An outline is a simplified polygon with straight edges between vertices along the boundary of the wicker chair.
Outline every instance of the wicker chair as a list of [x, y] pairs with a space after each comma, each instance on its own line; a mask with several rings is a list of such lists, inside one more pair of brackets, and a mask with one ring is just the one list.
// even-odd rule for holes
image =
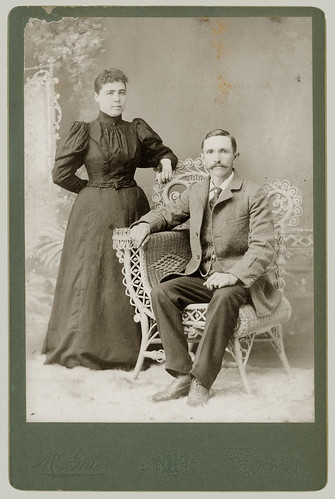
[[[142, 338], [140, 351], [134, 371], [134, 379], [138, 376], [145, 358], [150, 358], [160, 362], [165, 362], [164, 349], [152, 346], [161, 343], [150, 301], [150, 291], [166, 274], [184, 269], [191, 256], [187, 223], [171, 231], [151, 234], [144, 248], [135, 249], [132, 245], [129, 228], [115, 229], [113, 234], [114, 248], [123, 267], [125, 291], [134, 307], [134, 320], [141, 323]], [[249, 395], [251, 391], [246, 372], [246, 367], [252, 347], [258, 341], [269, 342], [275, 349], [286, 371], [290, 376], [291, 370], [284, 350], [283, 337], [283, 326], [291, 317], [291, 305], [284, 295], [278, 309], [270, 316], [258, 318], [251, 304], [241, 306], [235, 331], [227, 349], [233, 357], [239, 370], [244, 388]], [[277, 260], [273, 278], [276, 287], [283, 292], [285, 271], [283, 267], [285, 263], [285, 235], [287, 227], [297, 226], [302, 210], [301, 206], [302, 200], [296, 187], [290, 185], [289, 181], [274, 180], [271, 184], [263, 185], [272, 206], [275, 224]], [[152, 198], [156, 209], [177, 198], [189, 183], [203, 180], [206, 175], [201, 159], [179, 161], [170, 183], [163, 185], [155, 180]], [[192, 304], [186, 307], [182, 314], [184, 330], [187, 337], [191, 352], [193, 343], [199, 342], [205, 324], [207, 304]]]

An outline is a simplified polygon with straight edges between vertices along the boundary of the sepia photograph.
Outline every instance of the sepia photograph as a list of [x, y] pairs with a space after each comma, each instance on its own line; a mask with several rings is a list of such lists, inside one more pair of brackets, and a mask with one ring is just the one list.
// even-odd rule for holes
[[313, 105], [312, 18], [303, 16], [173, 17], [84, 17], [67, 15], [50, 21], [31, 16], [24, 28], [24, 145], [26, 422], [263, 423], [311, 423], [315, 422], [314, 365], [313, 191]]
[[326, 24], [324, 11], [314, 7], [264, 6], [28, 6], [14, 7], [8, 14], [8, 143], [10, 408], [9, 413], [9, 481], [14, 491], [191, 491], [196, 492], [319, 491], [327, 485], [327, 367], [326, 194]]

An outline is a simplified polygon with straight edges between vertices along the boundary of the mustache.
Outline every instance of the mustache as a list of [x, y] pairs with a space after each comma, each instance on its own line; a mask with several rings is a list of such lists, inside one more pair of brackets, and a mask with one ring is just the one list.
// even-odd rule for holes
[[227, 166], [223, 164], [225, 163], [220, 162], [216, 162], [212, 164], [209, 168], [213, 168], [219, 166]]

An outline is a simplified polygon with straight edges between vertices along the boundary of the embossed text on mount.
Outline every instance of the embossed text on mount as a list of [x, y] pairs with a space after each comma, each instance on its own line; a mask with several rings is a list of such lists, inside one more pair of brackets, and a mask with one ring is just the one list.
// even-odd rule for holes
[[305, 458], [295, 453], [279, 452], [275, 452], [272, 454], [263, 454], [256, 452], [253, 447], [247, 448], [239, 448], [231, 447], [229, 448], [225, 448], [226, 456], [240, 472], [251, 477], [256, 474], [305, 474], [309, 473], [308, 463]]
[[41, 461], [33, 465], [32, 468], [40, 474], [55, 476], [91, 475], [100, 475], [106, 473], [107, 467], [102, 461], [95, 450], [91, 451], [85, 449], [81, 449], [73, 454], [70, 454], [60, 450], [52, 450], [49, 454], [45, 455]]

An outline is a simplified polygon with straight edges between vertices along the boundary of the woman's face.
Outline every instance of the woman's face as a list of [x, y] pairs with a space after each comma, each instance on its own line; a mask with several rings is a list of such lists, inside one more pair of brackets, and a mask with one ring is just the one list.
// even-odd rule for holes
[[112, 117], [116, 117], [121, 115], [125, 107], [126, 101], [126, 88], [124, 83], [116, 81], [114, 82], [104, 84], [98, 93], [95, 92], [95, 100], [98, 102], [100, 110], [106, 114]]

